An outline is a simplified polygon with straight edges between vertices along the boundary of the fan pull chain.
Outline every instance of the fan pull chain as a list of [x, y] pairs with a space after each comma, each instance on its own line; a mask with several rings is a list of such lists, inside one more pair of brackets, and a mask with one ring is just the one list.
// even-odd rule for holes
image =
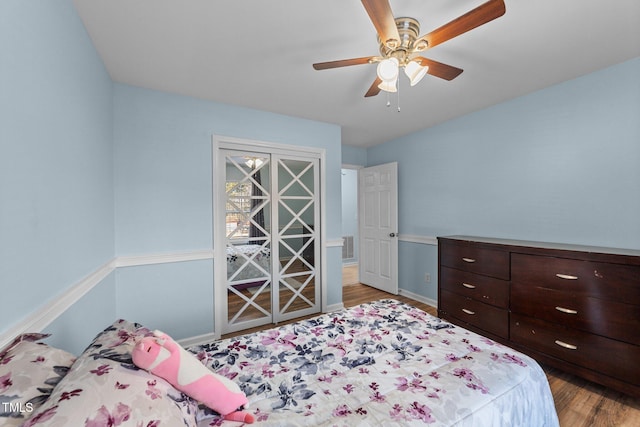
[[[399, 78], [396, 82], [397, 103], [397, 112], [401, 112], [400, 103], [400, 85]], [[386, 107], [390, 107], [391, 106], [390, 97], [390, 92], [386, 91], [385, 90], [387, 99], [386, 103]]]

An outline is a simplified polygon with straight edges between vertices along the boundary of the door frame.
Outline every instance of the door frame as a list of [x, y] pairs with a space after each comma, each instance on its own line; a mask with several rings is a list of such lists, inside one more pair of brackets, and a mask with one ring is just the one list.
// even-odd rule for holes
[[[356, 172], [355, 188], [356, 198], [356, 225], [358, 238], [356, 239], [356, 243], [358, 246], [358, 258], [356, 258], [357, 262], [358, 270], [358, 274], [359, 276], [360, 252], [361, 248], [360, 247], [359, 236], [360, 232], [359, 228], [360, 224], [360, 191], [359, 178], [358, 176], [360, 168], [361, 169], [366, 167], [362, 165], [349, 164], [343, 163], [341, 166], [341, 171], [344, 169], [348, 170], [352, 170]], [[344, 264], [340, 265], [344, 268]], [[343, 245], [346, 242], [342, 241]]]
[[[225, 171], [217, 168], [221, 149], [225, 149], [245, 151], [255, 151], [273, 154], [312, 157], [319, 158], [319, 197], [318, 202], [320, 203], [319, 264], [318, 268], [320, 291], [320, 312], [327, 312], [327, 307], [326, 224], [326, 150], [323, 148], [299, 146], [212, 134], [212, 225], [214, 264], [213, 268], [214, 308], [214, 339], [220, 339], [222, 332], [221, 327], [225, 310], [220, 307], [220, 302], [224, 300], [226, 289], [226, 280], [224, 268], [215, 268], [216, 260], [226, 260], [226, 241], [224, 233], [216, 233], [221, 214], [224, 218], [224, 211], [220, 212], [217, 208], [225, 205], [224, 194], [220, 194], [218, 183], [225, 180]], [[225, 286], [215, 286], [223, 282]]]

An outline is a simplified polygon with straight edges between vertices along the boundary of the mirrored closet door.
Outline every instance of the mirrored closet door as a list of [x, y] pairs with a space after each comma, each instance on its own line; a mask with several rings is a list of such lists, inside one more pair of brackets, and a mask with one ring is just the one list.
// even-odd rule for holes
[[225, 233], [226, 263], [215, 262], [215, 268], [223, 268], [225, 273], [215, 277], [226, 277], [225, 290], [224, 306], [222, 333], [227, 333], [315, 313], [320, 311], [320, 285], [318, 280], [319, 250], [319, 231], [315, 225], [320, 223], [319, 198], [319, 169], [318, 159], [267, 153], [232, 150], [220, 150], [219, 165], [224, 171], [224, 190], [219, 189], [220, 194], [224, 194], [224, 215], [217, 216], [223, 223], [217, 224], [217, 229]]

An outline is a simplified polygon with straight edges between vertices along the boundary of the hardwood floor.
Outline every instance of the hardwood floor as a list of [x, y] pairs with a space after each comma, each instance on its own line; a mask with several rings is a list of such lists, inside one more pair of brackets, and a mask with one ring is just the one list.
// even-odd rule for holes
[[561, 426], [574, 427], [610, 426], [615, 427], [622, 426], [627, 427], [640, 426], [640, 401], [632, 397], [552, 368], [542, 365], [548, 378], [558, 414]]
[[[561, 427], [623, 427], [640, 426], [640, 400], [549, 367], [542, 365], [549, 381]], [[385, 298], [393, 298], [413, 305], [433, 315], [437, 315], [436, 308], [400, 295], [392, 295], [364, 285], [357, 283], [343, 286], [343, 302], [345, 307], [351, 307], [363, 303]], [[269, 328], [273, 325], [268, 325], [263, 327], [224, 336], [224, 338]]]
[[359, 282], [359, 276], [358, 267], [357, 263], [352, 265], [348, 265], [343, 267], [342, 272], [342, 280], [343, 286], [347, 285], [358, 284]]

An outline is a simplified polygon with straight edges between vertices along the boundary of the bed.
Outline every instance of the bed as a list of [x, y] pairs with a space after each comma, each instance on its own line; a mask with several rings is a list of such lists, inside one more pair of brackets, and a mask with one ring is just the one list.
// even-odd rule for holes
[[[381, 300], [272, 329], [188, 348], [202, 363], [238, 384], [250, 400], [245, 410], [252, 412], [259, 426], [406, 426], [430, 424], [436, 426], [559, 426], [546, 375], [534, 360], [516, 351], [434, 317], [412, 306], [393, 300]], [[16, 413], [0, 413], [0, 420], [8, 425], [41, 426], [83, 425], [91, 427], [108, 426], [180, 426], [197, 427], [240, 424], [227, 421], [188, 398], [163, 380], [132, 365], [131, 351], [137, 340], [153, 333], [144, 326], [124, 320], [118, 320], [101, 332], [77, 358], [45, 345], [35, 345], [21, 338], [7, 350], [0, 351], [0, 376], [5, 382], [0, 387], [0, 401], [12, 403], [2, 408], [14, 409]], [[24, 384], [16, 379], [25, 379], [25, 371], [29, 378], [39, 378], [40, 384]]]
[[[482, 426], [558, 426], [558, 420], [546, 376], [538, 364], [527, 356], [430, 315], [412, 306], [393, 300], [382, 300], [339, 312], [252, 334], [189, 348], [203, 363], [237, 382], [249, 398], [249, 409], [263, 426], [370, 426], [395, 425]], [[219, 418], [212, 413], [200, 412], [199, 426], [217, 425]]]

